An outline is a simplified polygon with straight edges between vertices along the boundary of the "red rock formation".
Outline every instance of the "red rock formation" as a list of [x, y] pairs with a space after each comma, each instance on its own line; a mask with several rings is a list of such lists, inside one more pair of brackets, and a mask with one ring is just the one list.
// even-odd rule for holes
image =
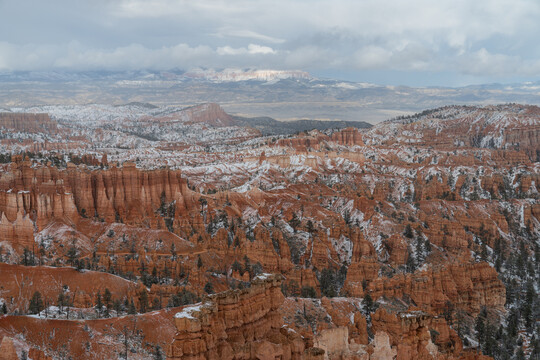
[[[414, 311], [399, 313], [390, 313], [383, 309], [380, 309], [372, 315], [372, 330], [382, 338], [389, 337], [389, 343], [397, 356], [396, 360], [423, 359], [492, 359], [489, 357], [480, 355], [475, 352], [463, 351], [463, 346], [455, 331], [451, 330], [442, 319], [434, 318], [429, 314], [418, 311]], [[432, 342], [432, 338], [429, 330], [436, 330], [438, 334], [435, 339], [435, 343]], [[376, 342], [375, 341], [374, 351], [370, 358], [375, 358], [378, 351]], [[390, 349], [383, 350], [388, 353]]]
[[190, 122], [197, 123], [203, 123], [214, 126], [218, 127], [231, 126], [237, 125], [234, 119], [221, 108], [218, 104], [213, 103], [209, 103], [186, 108], [181, 112], [185, 113], [190, 120]]
[[416, 304], [421, 309], [429, 312], [442, 313], [447, 303], [452, 303], [456, 308], [460, 308], [472, 314], [477, 314], [482, 306], [502, 310], [506, 300], [506, 291], [504, 286], [498, 278], [496, 270], [486, 263], [466, 264], [448, 264], [440, 270], [432, 269], [409, 275], [397, 275], [392, 278], [380, 278], [373, 281], [369, 284], [369, 289], [374, 299], [384, 296], [391, 298], [401, 298], [407, 294]]
[[361, 134], [358, 129], [354, 128], [346, 128], [332, 134], [331, 139], [336, 142], [340, 144], [349, 146], [360, 145], [360, 146], [364, 145]]
[[265, 275], [254, 279], [250, 288], [225, 292], [210, 296], [201, 303], [187, 307], [175, 315], [177, 333], [167, 352], [168, 359], [280, 359], [300, 358], [304, 351], [304, 343], [298, 335], [281, 328], [282, 323], [276, 310], [284, 302], [280, 287], [282, 277], [278, 275]]
[[179, 171], [159, 170], [150, 172], [137, 170], [133, 164], [126, 163], [123, 168], [113, 168], [106, 170], [89, 171], [70, 165], [64, 172], [50, 167], [31, 168], [27, 162], [20, 165], [12, 164], [11, 171], [0, 176], [0, 210], [1, 216], [0, 229], [4, 238], [16, 246], [32, 248], [33, 234], [34, 225], [37, 231], [41, 231], [54, 219], [76, 224], [83, 217], [102, 219], [107, 222], [122, 221], [128, 224], [157, 228], [165, 228], [164, 219], [159, 209], [166, 204], [173, 207], [176, 214], [186, 213], [186, 201], [192, 201], [183, 196], [189, 192], [185, 180], [181, 178]]
[[5, 128], [6, 130], [13, 131], [36, 133], [55, 133], [57, 129], [57, 123], [51, 120], [48, 114], [36, 114], [14, 113], [0, 113], [0, 128]]
[[463, 106], [451, 106], [429, 111], [412, 119], [390, 121], [381, 126], [373, 128], [374, 133], [382, 136], [385, 145], [390, 145], [396, 143], [413, 143], [417, 146], [431, 146], [444, 149], [450, 149], [459, 146], [518, 149], [532, 161], [537, 161], [538, 151], [540, 140], [540, 126], [538, 120], [539, 112], [537, 106], [520, 105], [503, 105], [479, 107]]
[[4, 336], [0, 344], [0, 360], [19, 360], [19, 358], [17, 354], [14, 346], [13, 341], [10, 337], [6, 336]]

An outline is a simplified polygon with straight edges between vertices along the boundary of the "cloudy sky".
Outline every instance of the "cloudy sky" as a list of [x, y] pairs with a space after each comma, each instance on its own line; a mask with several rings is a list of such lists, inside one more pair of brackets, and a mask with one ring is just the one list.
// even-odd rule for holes
[[540, 0], [247, 0], [47, 0], [0, 0], [0, 71], [31, 70], [111, 70], [216, 68], [301, 69], [318, 76], [388, 84], [457, 86], [480, 83], [536, 81], [540, 79]]

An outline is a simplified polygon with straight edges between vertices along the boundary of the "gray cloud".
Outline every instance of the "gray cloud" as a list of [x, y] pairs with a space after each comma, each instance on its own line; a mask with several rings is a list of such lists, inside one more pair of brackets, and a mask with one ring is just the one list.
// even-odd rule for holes
[[180, 0], [107, 0], [82, 1], [52, 0], [47, 2], [6, 0], [0, 3], [0, 70], [160, 69], [201, 67], [244, 67], [306, 70], [321, 74], [343, 72], [351, 74], [369, 71], [410, 72], [430, 74], [439, 72], [469, 79], [476, 77], [495, 81], [529, 77], [533, 80], [540, 76], [540, 49], [535, 38], [540, 31], [540, 3], [534, 0], [409, 0], [332, 0], [239, 0], [235, 1], [213, 0], [202, 1]]

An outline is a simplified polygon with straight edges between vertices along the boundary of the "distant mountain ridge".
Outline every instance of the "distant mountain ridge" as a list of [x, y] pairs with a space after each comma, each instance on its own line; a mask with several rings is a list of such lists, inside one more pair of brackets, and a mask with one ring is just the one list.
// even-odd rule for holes
[[223, 82], [250, 81], [250, 80], [263, 81], [275, 81], [285, 79], [305, 79], [309, 80], [313, 78], [310, 74], [304, 71], [295, 70], [291, 71], [271, 70], [257, 70], [225, 69], [220, 71], [212, 70], [194, 69], [183, 74], [182, 77], [186, 79], [196, 79]]
[[310, 80], [315, 78], [307, 72], [299, 70], [246, 69], [229, 68], [220, 70], [196, 68], [187, 71], [179, 70], [158, 71], [148, 70], [126, 71], [32, 71], [0, 72], [0, 81], [7, 81], [87, 81], [91, 80], [144, 81], [200, 81], [223, 82], [254, 81], [274, 81], [286, 79], [299, 79]]
[[456, 104], [480, 106], [505, 103], [515, 103], [540, 105], [539, 82], [530, 82], [519, 84], [491, 84], [460, 87], [429, 87], [419, 88], [404, 86], [389, 86], [332, 79], [316, 78], [303, 71], [289, 71], [254, 69], [198, 69], [187, 71], [174, 69], [167, 71], [142, 70], [138, 71], [28, 72], [0, 72], [0, 108], [23, 107], [54, 104], [61, 105], [149, 103], [159, 106], [185, 107], [192, 104], [217, 103], [229, 114], [247, 117], [259, 117], [270, 116], [279, 120], [314, 119], [345, 121], [364, 121], [372, 124], [402, 115], [408, 115], [430, 109]]

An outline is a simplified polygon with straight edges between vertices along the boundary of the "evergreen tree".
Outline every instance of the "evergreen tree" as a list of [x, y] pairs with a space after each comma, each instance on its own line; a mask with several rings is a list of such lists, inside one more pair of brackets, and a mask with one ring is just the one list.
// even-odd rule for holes
[[300, 225], [300, 221], [297, 217], [296, 213], [293, 213], [292, 219], [288, 222], [291, 227], [292, 227], [294, 231], [296, 231], [298, 226]]
[[105, 307], [105, 316], [108, 317], [109, 315], [109, 311], [111, 304], [112, 299], [112, 295], [109, 289], [107, 287], [104, 292], [103, 299], [103, 300]]
[[167, 305], [168, 308], [176, 307], [181, 305], [180, 302], [180, 297], [176, 294], [174, 294], [169, 297], [169, 299]]
[[303, 286], [301, 290], [301, 297], [304, 298], [316, 298], [317, 296], [315, 289], [311, 286]]
[[418, 235], [416, 242], [416, 260], [417, 264], [419, 264], [423, 263], [424, 259], [424, 246], [422, 238], [419, 236]]
[[509, 338], [514, 338], [516, 337], [518, 333], [519, 321], [519, 315], [516, 308], [511, 308], [509, 312], [509, 314], [507, 318], [507, 328], [506, 326], [507, 333]]
[[524, 351], [522, 347], [520, 347], [516, 353], [516, 355], [515, 359], [518, 360], [526, 360]]
[[159, 297], [155, 297], [152, 302], [152, 309], [155, 310], [160, 310], [162, 307], [162, 305]]
[[497, 346], [498, 344], [496, 340], [495, 339], [495, 328], [491, 325], [488, 323], [486, 323], [485, 328], [484, 340], [483, 345], [483, 353], [487, 355], [492, 356], [496, 353]]
[[101, 316], [102, 306], [103, 308], [102, 296], [100, 291], [99, 290], [96, 296], [96, 305], [95, 307], [99, 318]]
[[29, 249], [26, 246], [23, 250], [23, 257], [21, 263], [25, 266], [31, 266], [35, 265], [33, 253], [31, 253]]
[[40, 292], [36, 291], [33, 295], [30, 301], [29, 306], [29, 312], [32, 314], [37, 314], [43, 310], [44, 308], [44, 304], [42, 296]]
[[148, 307], [148, 295], [146, 291], [146, 290], [142, 289], [139, 295], [139, 308], [141, 313], [145, 313], [147, 311]]
[[66, 255], [68, 259], [68, 263], [73, 266], [74, 264], [75, 266], [75, 260], [76, 260], [78, 256], [77, 251], [75, 244], [76, 243], [76, 239], [72, 239], [72, 243], [67, 252]]
[[199, 197], [199, 201], [201, 205], [201, 214], [203, 213], [204, 209], [204, 208], [207, 204], [207, 200], [206, 199], [201, 197], [200, 199]]
[[9, 313], [8, 312], [7, 305], [6, 307], [5, 301], [2, 305], [1, 310], [0, 308], [0, 313], [5, 314]]
[[239, 272], [241, 274], [243, 273], [243, 269], [241, 264], [237, 261], [235, 260], [232, 265], [232, 270], [235, 271]]
[[66, 296], [63, 290], [62, 289], [58, 295], [57, 302], [57, 303], [58, 308], [59, 306], [60, 312], [63, 312], [63, 308], [66, 304]]
[[351, 224], [351, 218], [350, 211], [347, 209], [346, 209], [343, 214], [343, 218], [346, 224], [349, 225]]
[[481, 252], [480, 256], [483, 261], [487, 261], [488, 259], [488, 253], [487, 246], [485, 242], [482, 242], [481, 248]]
[[540, 359], [540, 340], [534, 337], [531, 345], [532, 349], [530, 359]]
[[161, 348], [158, 344], [154, 349], [153, 359], [156, 360], [163, 360], [165, 359]]
[[429, 239], [426, 239], [424, 243], [424, 248], [428, 254], [429, 253], [431, 252], [431, 241], [430, 243]]
[[375, 311], [377, 307], [376, 303], [373, 300], [370, 294], [368, 292], [364, 297], [362, 301], [362, 304], [366, 315], [368, 315]]
[[212, 294], [214, 293], [214, 289], [212, 283], [208, 282], [207, 282], [204, 287], [204, 291], [208, 294]]
[[415, 271], [417, 266], [413, 254], [410, 252], [409, 251], [407, 258], [406, 264], [406, 268], [407, 272], [411, 273]]
[[313, 223], [310, 218], [310, 220], [308, 220], [306, 226], [307, 232], [311, 234], [311, 233], [315, 232], [315, 229]]
[[200, 269], [203, 265], [202, 259], [201, 258], [199, 254], [197, 261], [197, 268]]
[[170, 270], [168, 265], [166, 261], [165, 263], [163, 272], [162, 283], [166, 283], [167, 284], [169, 283], [169, 279], [171, 274], [170, 275]]
[[337, 287], [336, 275], [333, 269], [323, 269], [321, 273], [319, 283], [320, 281], [321, 295], [328, 297], [333, 297], [337, 296], [337, 290], [336, 285]]
[[118, 299], [117, 299], [113, 301], [113, 307], [116, 312], [117, 316], [119, 315], [122, 310], [122, 304], [120, 300]]
[[129, 303], [128, 310], [128, 314], [131, 315], [135, 315], [137, 313], [136, 308], [134, 304], [133, 299], [131, 299]]
[[171, 253], [171, 257], [173, 261], [176, 260], [177, 256], [176, 248], [174, 243], [171, 243], [170, 251]]
[[533, 311], [532, 311], [535, 298], [536, 294], [534, 287], [533, 281], [528, 279], [526, 286], [526, 291], [525, 298], [522, 304], [522, 314], [525, 321], [525, 325], [528, 330], [532, 330], [532, 327], [534, 323]]
[[404, 231], [404, 236], [410, 239], [412, 239], [414, 235], [413, 232], [412, 228], [410, 224], [407, 224]]
[[443, 313], [442, 313], [446, 321], [449, 322], [452, 320], [454, 313], [454, 305], [451, 301], [447, 300], [444, 307]]
[[476, 332], [478, 341], [479, 343], [483, 343], [485, 338], [485, 334], [487, 315], [487, 309], [483, 306], [476, 320], [475, 327]]

